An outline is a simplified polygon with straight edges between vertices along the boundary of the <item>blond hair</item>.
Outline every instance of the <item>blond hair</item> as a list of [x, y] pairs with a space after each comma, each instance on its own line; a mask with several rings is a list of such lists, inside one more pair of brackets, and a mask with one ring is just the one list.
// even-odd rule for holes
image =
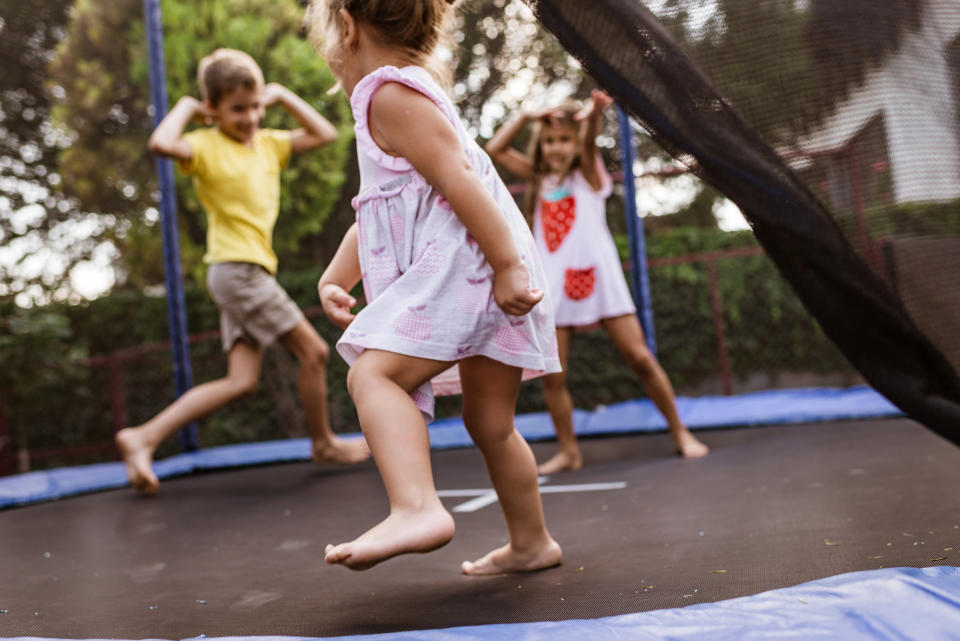
[[[580, 124], [574, 117], [581, 109], [581, 105], [574, 100], [567, 100], [534, 121], [527, 153], [532, 162], [533, 174], [528, 187], [524, 203], [523, 212], [528, 221], [531, 221], [545, 174], [549, 173], [549, 169], [544, 159], [541, 144], [541, 136], [545, 126], [573, 127], [577, 131]], [[578, 144], [578, 150], [568, 169], [568, 174], [581, 165], [582, 160], [580, 156]]]
[[452, 83], [451, 70], [434, 56], [438, 44], [449, 44], [446, 21], [448, 10], [457, 0], [311, 0], [306, 17], [311, 42], [322, 56], [329, 60], [336, 58], [339, 40], [332, 41], [328, 34], [333, 31], [342, 37], [343, 23], [338, 11], [345, 9], [358, 24], [362, 24], [374, 31], [379, 41], [400, 50], [411, 63], [425, 67], [443, 87], [449, 88]]
[[264, 80], [262, 72], [259, 66], [249, 54], [235, 49], [219, 48], [202, 59], [198, 66], [197, 79], [204, 99], [215, 107], [221, 99], [239, 87], [251, 90], [255, 90], [264, 87]]

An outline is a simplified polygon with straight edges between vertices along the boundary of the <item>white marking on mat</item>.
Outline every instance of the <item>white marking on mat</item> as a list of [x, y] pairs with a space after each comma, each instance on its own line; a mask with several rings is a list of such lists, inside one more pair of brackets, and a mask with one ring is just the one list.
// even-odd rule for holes
[[[470, 500], [455, 506], [452, 511], [463, 513], [476, 511], [493, 503], [497, 502], [497, 495], [493, 489], [486, 488], [482, 489], [442, 490], [437, 492], [440, 497], [475, 497]], [[549, 486], [542, 484], [549, 481], [548, 477], [539, 477], [537, 482], [541, 485], [540, 490], [541, 494], [575, 492], [602, 491], [623, 489], [628, 485], [624, 482], [574, 484]]]

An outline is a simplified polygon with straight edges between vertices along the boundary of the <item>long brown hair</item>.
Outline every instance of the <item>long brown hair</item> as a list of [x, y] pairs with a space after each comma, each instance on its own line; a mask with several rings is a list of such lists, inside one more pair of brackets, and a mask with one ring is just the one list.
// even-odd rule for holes
[[[544, 127], [553, 125], [564, 127], [569, 126], [579, 131], [579, 123], [573, 117], [580, 111], [581, 105], [574, 101], [568, 100], [555, 107], [547, 114], [534, 121], [527, 153], [532, 162], [533, 174], [528, 184], [524, 204], [523, 213], [528, 222], [531, 223], [542, 185], [544, 175], [550, 172], [544, 160], [541, 143], [541, 137]], [[568, 174], [580, 166], [581, 162], [578, 143], [578, 150], [568, 169]]]
[[327, 32], [332, 27], [342, 34], [343, 23], [338, 11], [344, 8], [356, 21], [373, 29], [380, 40], [403, 51], [412, 63], [425, 67], [441, 85], [448, 89], [452, 84], [451, 70], [434, 55], [438, 44], [450, 45], [447, 28], [448, 9], [458, 0], [312, 0], [306, 15], [310, 38], [317, 50], [328, 59], [333, 53], [332, 48], [335, 44], [327, 40]]

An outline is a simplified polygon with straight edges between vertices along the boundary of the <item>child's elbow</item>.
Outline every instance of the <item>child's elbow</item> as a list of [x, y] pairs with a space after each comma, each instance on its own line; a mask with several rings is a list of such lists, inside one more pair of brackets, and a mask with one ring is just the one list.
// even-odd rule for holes
[[317, 139], [316, 147], [322, 147], [328, 145], [336, 141], [337, 137], [337, 133], [335, 129], [331, 132], [326, 132], [320, 135]]
[[169, 155], [169, 151], [168, 147], [164, 144], [162, 140], [157, 138], [156, 136], [151, 136], [148, 143], [148, 148], [153, 154], [160, 155]]

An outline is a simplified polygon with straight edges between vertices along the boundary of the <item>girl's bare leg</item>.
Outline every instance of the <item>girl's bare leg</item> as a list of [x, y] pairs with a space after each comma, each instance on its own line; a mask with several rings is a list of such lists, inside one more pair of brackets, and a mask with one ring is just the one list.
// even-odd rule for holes
[[295, 328], [280, 338], [281, 342], [297, 356], [299, 363], [298, 390], [304, 408], [312, 443], [312, 460], [317, 463], [356, 463], [367, 459], [371, 453], [363, 439], [343, 439], [336, 436], [330, 427], [327, 402], [327, 372], [326, 367], [329, 356], [329, 347], [307, 320], [303, 319]]
[[638, 377], [647, 394], [667, 421], [670, 435], [679, 454], [686, 458], [701, 458], [709, 452], [709, 448], [695, 437], [681, 420], [676, 409], [675, 394], [668, 377], [647, 346], [639, 321], [635, 315], [629, 314], [613, 318], [602, 320], [602, 326], [610, 335], [615, 345], [627, 364]]
[[463, 418], [469, 433], [481, 452], [504, 514], [509, 535], [509, 542], [473, 562], [465, 561], [461, 567], [464, 574], [483, 575], [540, 570], [560, 564], [562, 557], [561, 547], [550, 537], [545, 525], [534, 457], [527, 443], [514, 427], [514, 415], [521, 377], [521, 370], [484, 357], [474, 357], [460, 362], [460, 372], [463, 385]]
[[567, 327], [558, 327], [556, 331], [560, 359], [563, 371], [559, 373], [549, 374], [543, 377], [543, 386], [545, 401], [555, 429], [559, 452], [537, 468], [540, 474], [548, 475], [565, 470], [577, 470], [583, 467], [582, 457], [574, 430], [573, 417], [573, 400], [567, 384], [566, 376], [569, 351], [574, 329]]
[[239, 339], [228, 352], [228, 372], [226, 377], [205, 383], [192, 388], [179, 397], [174, 402], [141, 426], [124, 428], [115, 434], [115, 443], [125, 464], [131, 484], [139, 491], [148, 494], [156, 493], [159, 482], [152, 469], [152, 455], [161, 442], [184, 426], [211, 413], [235, 399], [254, 392], [258, 384], [262, 354], [259, 350]]
[[445, 545], [454, 535], [454, 520], [443, 506], [436, 492], [431, 468], [428, 433], [424, 419], [408, 393], [449, 367], [449, 363], [416, 358], [378, 350], [367, 350], [355, 361], [348, 375], [348, 389], [357, 409], [361, 426], [384, 483], [390, 506], [390, 513], [387, 518], [352, 541], [325, 547], [325, 562], [332, 564], [341, 564], [355, 570], [367, 569], [398, 554], [430, 551]]

